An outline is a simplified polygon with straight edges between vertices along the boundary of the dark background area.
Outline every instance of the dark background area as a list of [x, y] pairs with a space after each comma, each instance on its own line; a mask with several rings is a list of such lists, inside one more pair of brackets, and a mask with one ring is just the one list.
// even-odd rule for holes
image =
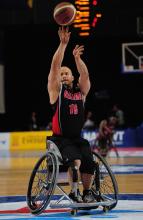
[[[38, 115], [39, 122], [42, 127], [45, 127], [51, 119], [52, 114], [47, 91], [47, 78], [49, 71], [52, 57], [58, 45], [59, 41], [57, 33], [58, 29], [57, 25], [53, 20], [52, 13], [55, 6], [59, 1], [35, 0], [33, 3], [33, 10], [27, 6], [26, 1], [6, 0], [0, 0], [0, 44], [1, 52], [0, 58], [5, 67], [5, 100], [6, 114], [0, 114], [0, 130], [4, 131], [27, 130], [31, 112], [36, 111]], [[75, 44], [85, 44], [85, 51], [83, 58], [89, 69], [92, 86], [86, 102], [86, 110], [92, 110], [97, 124], [102, 119], [108, 115], [114, 103], [119, 103], [125, 114], [126, 122], [127, 126], [134, 127], [140, 125], [143, 120], [142, 96], [143, 92], [143, 74], [139, 73], [125, 74], [121, 73], [121, 65], [122, 55], [121, 47], [122, 43], [133, 42], [143, 42], [143, 35], [137, 32], [137, 17], [143, 17], [143, 9], [141, 0], [136, 0], [135, 2], [120, 0], [100, 1], [97, 9], [103, 14], [95, 29], [92, 29], [89, 37], [84, 38], [79, 36], [77, 31], [71, 26], [72, 35], [64, 59], [64, 64], [68, 66], [76, 73], [76, 68], [72, 54], [72, 50]], [[140, 32], [143, 28], [141, 24]]]

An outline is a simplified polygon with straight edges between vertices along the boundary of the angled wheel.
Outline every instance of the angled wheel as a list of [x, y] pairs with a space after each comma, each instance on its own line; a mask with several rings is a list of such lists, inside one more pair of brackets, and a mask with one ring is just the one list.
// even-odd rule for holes
[[109, 144], [107, 139], [103, 139], [103, 140], [98, 141], [98, 145], [97, 150], [98, 148], [98, 153], [103, 157], [107, 157], [107, 156], [109, 152], [109, 148], [110, 150]]
[[96, 166], [95, 178], [94, 180], [92, 189], [95, 194], [98, 192], [99, 197], [98, 198], [99, 201], [105, 201], [109, 202], [109, 205], [105, 207], [109, 210], [113, 209], [116, 205], [118, 201], [118, 187], [117, 182], [113, 173], [110, 167], [104, 158], [97, 153], [95, 152], [93, 152], [94, 162], [95, 160]]
[[53, 194], [55, 189], [57, 177], [59, 170], [58, 160], [56, 156], [52, 152], [48, 152], [42, 156], [38, 161], [35, 166], [30, 177], [27, 194], [27, 203], [30, 210], [32, 214], [36, 214], [36, 215], [40, 214], [43, 210], [45, 210], [49, 203], [50, 203], [51, 197]]

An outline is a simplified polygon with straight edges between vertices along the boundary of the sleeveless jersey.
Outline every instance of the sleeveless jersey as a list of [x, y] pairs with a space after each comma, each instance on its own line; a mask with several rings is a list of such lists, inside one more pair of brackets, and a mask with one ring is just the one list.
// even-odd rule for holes
[[82, 94], [79, 88], [75, 88], [75, 87], [72, 89], [67, 86], [63, 84], [62, 86], [61, 84], [61, 89], [59, 95], [59, 96], [55, 104], [53, 104], [54, 116], [53, 114], [52, 125], [53, 134], [70, 138], [73, 137], [78, 137], [80, 136], [84, 121], [84, 104], [82, 98]]

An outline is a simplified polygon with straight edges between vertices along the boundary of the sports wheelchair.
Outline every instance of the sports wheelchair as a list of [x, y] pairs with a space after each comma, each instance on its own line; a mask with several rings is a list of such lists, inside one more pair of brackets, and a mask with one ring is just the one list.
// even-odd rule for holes
[[[78, 203], [69, 198], [67, 190], [63, 189], [65, 183], [58, 182], [58, 178], [60, 174], [60, 167], [64, 166], [61, 154], [57, 146], [51, 140], [47, 140], [47, 152], [42, 156], [40, 158], [37, 162], [31, 174], [28, 186], [27, 195], [27, 204], [29, 208], [31, 213], [35, 215], [39, 215], [41, 213], [47, 208], [68, 208], [74, 216], [78, 210], [85, 210], [96, 209], [99, 207], [103, 208], [103, 211], [106, 212], [112, 209], [117, 205], [118, 199], [118, 186], [114, 175], [110, 167], [104, 158], [97, 153], [93, 151], [93, 157], [96, 164], [95, 168], [96, 167], [91, 190], [96, 197], [96, 203]], [[52, 199], [58, 191], [60, 192], [59, 197], [55, 200]]]
[[97, 149], [97, 151], [102, 157], [107, 158], [111, 150], [113, 150], [115, 153], [117, 158], [119, 158], [119, 154], [117, 148], [114, 143], [112, 139], [111, 140], [106, 138], [102, 138], [101, 140], [95, 140], [94, 146], [92, 148], [94, 149], [92, 150]]

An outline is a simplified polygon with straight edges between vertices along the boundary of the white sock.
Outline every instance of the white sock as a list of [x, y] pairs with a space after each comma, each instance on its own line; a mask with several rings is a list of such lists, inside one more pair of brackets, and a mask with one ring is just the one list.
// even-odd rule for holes
[[76, 193], [75, 194], [76, 197], [77, 195], [78, 183], [77, 182], [73, 182], [72, 185], [72, 192]]

